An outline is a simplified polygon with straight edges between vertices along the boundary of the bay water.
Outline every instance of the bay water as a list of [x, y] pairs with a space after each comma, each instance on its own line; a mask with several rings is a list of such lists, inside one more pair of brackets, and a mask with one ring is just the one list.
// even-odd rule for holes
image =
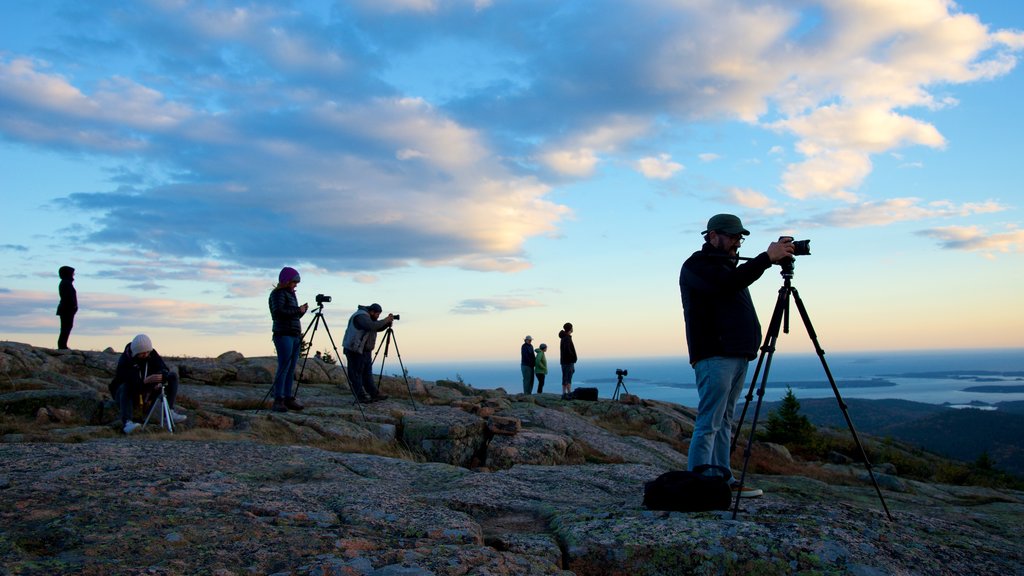
[[[926, 403], [994, 409], [996, 403], [1004, 401], [1024, 401], [1024, 349], [994, 349], [897, 352], [851, 352], [827, 353], [824, 357], [843, 398], [900, 399]], [[609, 399], [617, 389], [649, 399], [668, 401], [695, 408], [698, 398], [693, 371], [685, 357], [619, 358], [587, 358], [583, 356], [577, 364], [572, 387], [597, 387], [600, 398]], [[410, 375], [433, 381], [441, 379], [460, 380], [482, 390], [501, 388], [512, 394], [523, 391], [517, 348], [507, 362], [457, 361], [406, 366]], [[797, 398], [818, 398], [835, 396], [817, 354], [799, 355], [778, 353], [773, 355], [765, 390], [764, 401], [780, 400], [791, 386]], [[548, 355], [549, 371], [544, 393], [561, 393], [557, 353]], [[745, 387], [749, 388], [758, 360], [750, 363]], [[616, 374], [617, 369], [628, 371], [619, 386]], [[762, 384], [760, 375], [755, 390]]]

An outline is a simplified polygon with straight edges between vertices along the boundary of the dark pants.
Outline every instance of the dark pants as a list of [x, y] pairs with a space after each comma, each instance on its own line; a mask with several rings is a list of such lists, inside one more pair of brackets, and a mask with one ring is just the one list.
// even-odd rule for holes
[[[141, 389], [127, 384], [122, 384], [116, 391], [115, 399], [118, 401], [120, 408], [120, 415], [122, 423], [126, 423], [132, 419], [134, 403], [139, 396], [144, 394], [156, 398], [151, 393], [154, 389], [159, 394], [158, 388], [145, 385]], [[165, 392], [168, 402], [169, 408], [173, 409], [178, 389], [178, 375], [174, 372], [168, 372], [166, 381]]]
[[538, 384], [537, 393], [539, 394], [543, 393], [543, 389], [546, 377], [546, 373], [537, 373], [536, 376]]
[[353, 392], [357, 398], [362, 399], [368, 395], [371, 398], [378, 397], [379, 391], [373, 382], [372, 365], [373, 361], [370, 351], [359, 353], [345, 349], [344, 354], [346, 358], [348, 366], [347, 374]]
[[74, 322], [74, 314], [69, 315], [60, 315], [60, 332], [58, 340], [58, 349], [68, 349], [68, 341]]

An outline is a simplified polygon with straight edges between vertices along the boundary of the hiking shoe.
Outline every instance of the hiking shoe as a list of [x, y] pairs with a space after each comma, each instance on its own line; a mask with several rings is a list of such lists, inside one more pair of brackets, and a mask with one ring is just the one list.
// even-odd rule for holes
[[187, 420], [187, 415], [183, 414], [177, 412], [172, 409], [170, 412], [170, 417], [173, 423], [179, 423], [183, 422]]
[[288, 410], [283, 400], [284, 399], [275, 398], [271, 410], [275, 412], [287, 412]]
[[731, 485], [732, 495], [734, 496], [739, 493], [740, 498], [755, 498], [763, 495], [763, 490], [745, 484], [742, 488], [738, 482]]
[[373, 402], [373, 399], [369, 396], [364, 394], [364, 395], [358, 397], [357, 399], [357, 403], [368, 404]]
[[386, 400], [390, 397], [389, 396], [384, 394], [379, 394], [377, 395], [372, 397], [371, 400], [373, 402], [377, 402], [381, 401]]
[[290, 410], [299, 411], [304, 410], [304, 405], [298, 402], [295, 397], [289, 397], [285, 398], [283, 403], [286, 408]]
[[129, 435], [142, 426], [142, 425], [133, 421], [129, 421], [124, 424], [123, 430], [123, 434]]

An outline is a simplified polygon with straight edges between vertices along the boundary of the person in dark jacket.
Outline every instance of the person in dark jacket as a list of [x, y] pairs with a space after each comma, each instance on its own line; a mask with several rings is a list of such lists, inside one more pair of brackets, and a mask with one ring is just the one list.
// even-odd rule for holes
[[174, 406], [178, 388], [178, 375], [170, 370], [164, 361], [154, 348], [151, 340], [146, 334], [139, 334], [126, 346], [118, 361], [115, 375], [109, 386], [110, 393], [119, 404], [121, 420], [124, 434], [130, 434], [142, 425], [132, 420], [134, 404], [141, 397], [145, 401], [162, 383], [165, 387], [165, 393], [173, 422], [178, 423], [185, 421], [188, 417], [175, 411]]
[[292, 392], [295, 368], [301, 352], [302, 340], [302, 332], [301, 319], [308, 310], [308, 304], [298, 305], [295, 290], [301, 280], [299, 273], [292, 267], [283, 267], [279, 274], [279, 281], [269, 296], [269, 307], [273, 322], [272, 327], [273, 338], [278, 360], [273, 389], [274, 398], [272, 410], [276, 412], [286, 412], [290, 410], [301, 410], [305, 407], [298, 402]]
[[[736, 215], [719, 214], [712, 217], [703, 233], [705, 241], [701, 249], [690, 256], [682, 265], [679, 281], [690, 364], [694, 367], [699, 398], [698, 412], [688, 454], [689, 470], [706, 463], [730, 469], [731, 429], [736, 403], [741, 393], [749, 361], [755, 358], [761, 337], [761, 329], [748, 289], [772, 264], [793, 255], [793, 245], [787, 242], [772, 242], [766, 251], [738, 266], [738, 250], [748, 232]], [[744, 487], [742, 497], [760, 496], [763, 492], [757, 488]], [[729, 478], [735, 487], [735, 478]]]
[[69, 266], [61, 266], [58, 271], [60, 279], [58, 290], [60, 300], [55, 314], [60, 317], [60, 331], [58, 339], [58, 349], [68, 349], [68, 341], [74, 322], [74, 317], [78, 310], [77, 293], [73, 285], [75, 269]]
[[566, 322], [558, 335], [560, 339], [560, 362], [562, 374], [562, 399], [571, 399], [571, 393], [572, 378], [575, 371], [575, 364], [577, 361], [577, 356], [574, 344], [572, 339], [573, 327], [572, 323]]
[[523, 394], [532, 394], [535, 369], [536, 356], [534, 348], [532, 344], [532, 336], [526, 335], [521, 350], [521, 368], [523, 383]]
[[381, 320], [382, 307], [375, 303], [368, 306], [359, 305], [354, 313], [350, 316], [343, 339], [343, 351], [348, 364], [348, 377], [352, 391], [358, 402], [367, 403], [384, 400], [389, 396], [380, 393], [373, 381], [372, 367], [373, 361], [372, 354], [376, 344], [376, 333], [385, 330], [392, 325], [394, 318], [393, 313]]

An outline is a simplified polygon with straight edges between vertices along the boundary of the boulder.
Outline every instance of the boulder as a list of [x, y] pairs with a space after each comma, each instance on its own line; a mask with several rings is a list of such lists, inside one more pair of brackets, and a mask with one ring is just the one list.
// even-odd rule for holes
[[430, 461], [463, 466], [469, 466], [474, 456], [485, 445], [485, 424], [482, 419], [458, 409], [449, 407], [424, 407], [418, 411], [404, 414], [401, 420], [401, 441], [415, 452], [422, 454]]
[[48, 390], [29, 390], [0, 394], [0, 413], [33, 417], [41, 410], [62, 409], [74, 415], [70, 418], [76, 418], [86, 422], [97, 423], [102, 415], [103, 400], [99, 392], [80, 390]]
[[584, 455], [580, 446], [572, 439], [562, 435], [526, 430], [513, 436], [508, 435], [496, 436], [488, 443], [485, 467], [492, 469], [506, 469], [516, 465], [547, 465], [551, 466], [579, 464], [584, 463]]

